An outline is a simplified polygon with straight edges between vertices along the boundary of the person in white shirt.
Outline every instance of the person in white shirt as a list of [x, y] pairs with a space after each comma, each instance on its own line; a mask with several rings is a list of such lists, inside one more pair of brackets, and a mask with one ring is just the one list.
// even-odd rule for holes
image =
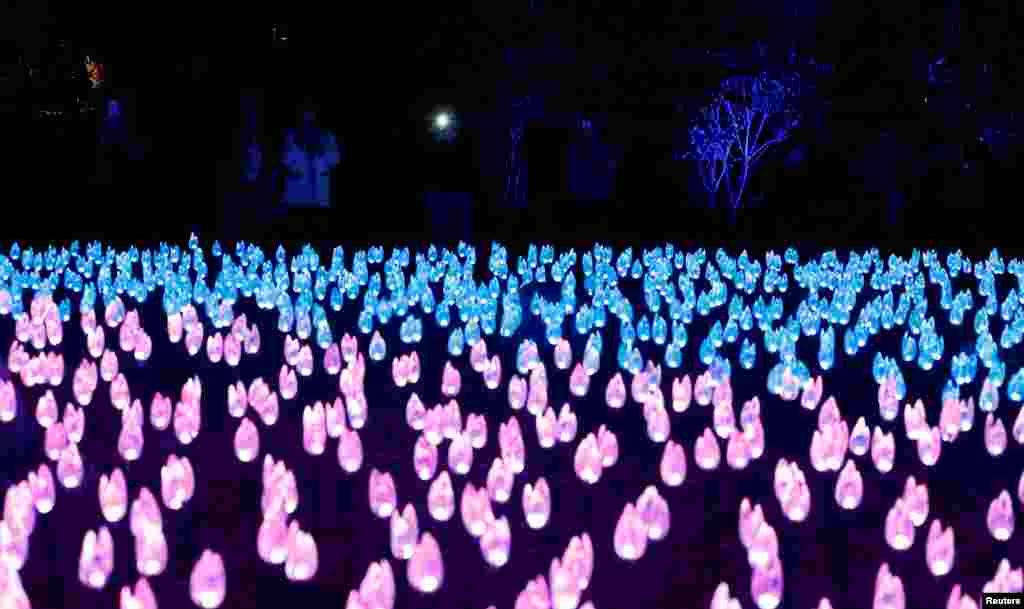
[[307, 102], [304, 106], [301, 126], [297, 129], [290, 129], [285, 132], [283, 156], [283, 163], [286, 170], [284, 193], [284, 201], [287, 206], [326, 208], [331, 207], [330, 188], [330, 173], [340, 160], [339, 148], [334, 134], [319, 126], [313, 106]]

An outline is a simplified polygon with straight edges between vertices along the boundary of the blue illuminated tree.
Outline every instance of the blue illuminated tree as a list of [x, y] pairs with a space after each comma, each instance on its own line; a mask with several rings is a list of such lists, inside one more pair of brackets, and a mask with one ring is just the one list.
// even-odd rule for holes
[[799, 114], [794, 103], [799, 93], [799, 78], [795, 75], [777, 79], [764, 73], [755, 76], [740, 76], [725, 80], [712, 101], [700, 111], [688, 133], [687, 151], [683, 158], [695, 161], [702, 184], [709, 195], [709, 206], [716, 207], [719, 193], [724, 184], [731, 218], [740, 207], [751, 177], [765, 154], [774, 146], [786, 140], [799, 124]]
[[713, 208], [717, 206], [717, 195], [724, 180], [735, 160], [732, 150], [735, 144], [731, 126], [723, 117], [721, 100], [717, 100], [701, 111], [700, 117], [689, 133], [689, 148], [685, 157], [695, 161], [702, 184], [709, 195], [709, 206]]

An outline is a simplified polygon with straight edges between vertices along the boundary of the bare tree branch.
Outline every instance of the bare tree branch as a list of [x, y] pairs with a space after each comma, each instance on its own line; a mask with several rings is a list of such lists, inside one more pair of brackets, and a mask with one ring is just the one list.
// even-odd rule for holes
[[723, 82], [719, 94], [700, 114], [690, 131], [688, 151], [684, 158], [697, 161], [699, 174], [705, 189], [713, 196], [724, 182], [730, 206], [734, 210], [741, 207], [747, 185], [759, 162], [770, 149], [787, 139], [792, 131], [800, 124], [792, 102], [799, 89], [799, 82], [795, 79], [775, 79], [762, 74], [754, 77], [732, 77]]

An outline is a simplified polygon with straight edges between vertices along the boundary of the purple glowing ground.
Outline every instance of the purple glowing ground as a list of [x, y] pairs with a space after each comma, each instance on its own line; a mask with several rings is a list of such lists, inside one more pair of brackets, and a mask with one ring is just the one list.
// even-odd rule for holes
[[[215, 323], [193, 304], [168, 318], [153, 295], [142, 305], [124, 295], [104, 307], [63, 320], [55, 300], [41, 292], [30, 296], [26, 312], [12, 320], [10, 291], [1, 288], [0, 344], [9, 345], [0, 390], [0, 438], [6, 494], [0, 530], [0, 607], [201, 607], [268, 607], [285, 598], [304, 607], [498, 607], [575, 609], [579, 607], [873, 607], [975, 607], [982, 589], [1021, 592], [1023, 549], [1013, 514], [1024, 499], [1024, 410], [999, 409], [999, 386], [966, 382], [958, 398], [937, 400], [948, 370], [912, 371], [901, 400], [894, 376], [873, 384], [871, 357], [836, 352], [836, 366], [805, 379], [786, 367], [776, 391], [765, 390], [769, 353], [748, 369], [735, 364], [728, 373], [702, 363], [696, 349], [722, 311], [695, 316], [680, 367], [664, 370], [655, 340], [641, 340], [646, 366], [631, 375], [616, 362], [618, 320], [610, 320], [599, 357], [585, 362], [587, 335], [569, 331], [549, 345], [541, 321], [530, 315], [514, 337], [486, 334], [457, 357], [447, 353], [448, 333], [427, 316], [418, 345], [401, 340], [398, 319], [361, 333], [354, 302], [329, 317], [335, 339], [323, 350], [310, 330], [278, 331], [279, 317], [246, 298], [233, 305], [230, 323]], [[520, 287], [524, 303], [536, 291], [556, 299], [560, 290], [550, 283]], [[874, 348], [898, 358], [901, 341], [881, 333]], [[814, 362], [817, 338], [799, 345], [797, 356]], [[784, 299], [787, 312], [800, 303], [794, 288]], [[964, 329], [952, 326], [943, 332], [950, 344]]]

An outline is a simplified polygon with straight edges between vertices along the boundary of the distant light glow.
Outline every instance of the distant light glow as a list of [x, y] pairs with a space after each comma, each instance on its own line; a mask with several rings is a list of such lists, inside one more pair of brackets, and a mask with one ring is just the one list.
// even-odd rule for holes
[[436, 106], [426, 117], [434, 139], [439, 142], [450, 143], [454, 141], [461, 126], [458, 115], [451, 106]]

